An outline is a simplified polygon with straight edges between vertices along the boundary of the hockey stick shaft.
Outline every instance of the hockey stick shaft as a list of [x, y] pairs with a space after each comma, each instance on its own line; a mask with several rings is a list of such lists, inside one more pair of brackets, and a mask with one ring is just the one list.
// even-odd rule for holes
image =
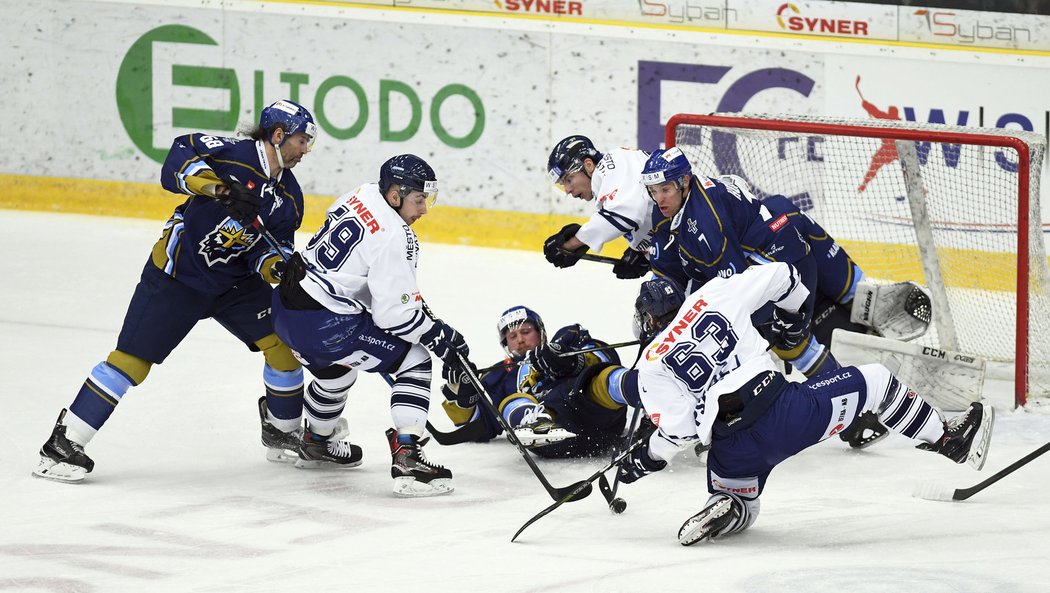
[[[591, 347], [573, 351], [566, 352], [558, 354], [559, 357], [575, 356], [579, 354], [584, 354], [592, 352], [613, 350], [619, 348], [639, 344], [640, 340], [632, 340], [608, 345]], [[509, 368], [521, 365], [522, 361], [511, 361], [498, 363], [478, 370], [478, 374], [482, 374], [502, 368]]]
[[579, 257], [580, 259], [597, 262], [610, 264], [614, 265], [619, 262], [619, 258], [609, 257], [591, 253], [585, 253]]
[[647, 437], [638, 440], [633, 443], [612, 460], [609, 464], [596, 472], [586, 479], [578, 483], [574, 491], [570, 491], [565, 499], [558, 500], [538, 513], [521, 526], [511, 539], [512, 543], [529, 526], [556, 509], [566, 502], [573, 500], [577, 490], [583, 490], [585, 487], [601, 477], [610, 469], [616, 466], [625, 458], [646, 441]]
[[288, 255], [286, 254], [277, 240], [266, 228], [260, 216], [257, 215], [251, 226], [255, 229], [260, 232], [264, 240], [285, 262], [289, 261]]
[[952, 496], [952, 500], [965, 500], [995, 483], [1025, 465], [1042, 455], [1050, 451], [1050, 441], [1042, 446], [1003, 469], [998, 472], [987, 479], [969, 488], [956, 489]]
[[[615, 475], [611, 487], [604, 473], [599, 477], [599, 489], [603, 495], [612, 510], [620, 481], [619, 478], [618, 470]], [[640, 406], [633, 409], [629, 427], [629, 431], [621, 450], [629, 446], [633, 442], [638, 426], [638, 422], [641, 411]]]

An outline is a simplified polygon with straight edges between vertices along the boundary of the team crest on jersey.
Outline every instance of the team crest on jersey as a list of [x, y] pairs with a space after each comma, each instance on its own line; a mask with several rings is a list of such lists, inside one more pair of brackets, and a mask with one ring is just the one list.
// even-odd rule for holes
[[688, 232], [693, 234], [697, 233], [698, 225], [696, 221], [691, 218], [686, 219], [686, 224]]
[[208, 266], [228, 262], [242, 253], [247, 251], [259, 240], [259, 235], [228, 218], [223, 221], [211, 232], [206, 235], [200, 242], [199, 254], [203, 256]]

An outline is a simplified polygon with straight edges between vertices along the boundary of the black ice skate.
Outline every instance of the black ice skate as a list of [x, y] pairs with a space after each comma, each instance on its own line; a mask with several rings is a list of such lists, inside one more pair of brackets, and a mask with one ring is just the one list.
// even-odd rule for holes
[[851, 448], [861, 449], [869, 446], [885, 438], [889, 433], [889, 429], [880, 422], [876, 413], [871, 411], [862, 413], [858, 416], [848, 430], [839, 434], [841, 440], [848, 443]]
[[442, 466], [428, 462], [422, 452], [422, 442], [412, 434], [410, 443], [399, 443], [397, 430], [392, 428], [385, 431], [391, 448], [392, 460], [391, 474], [395, 482], [393, 490], [394, 495], [400, 497], [421, 497], [448, 494], [454, 490], [451, 484], [452, 472]]
[[523, 418], [522, 422], [514, 430], [514, 434], [525, 447], [539, 447], [574, 437], [577, 435], [556, 423], [543, 407], [539, 406], [535, 408]]
[[687, 520], [681, 527], [678, 535], [679, 541], [683, 546], [688, 546], [717, 538], [741, 516], [741, 510], [740, 503], [735, 499], [725, 495], [721, 495], [698, 513]]
[[63, 409], [60, 414], [50, 437], [40, 449], [40, 460], [38, 466], [33, 472], [33, 476], [69, 483], [81, 482], [93, 468], [95, 463], [85, 453], [83, 447], [79, 444], [70, 440], [66, 436], [66, 427], [62, 422], [67, 410]]
[[923, 450], [937, 452], [960, 464], [965, 462], [975, 469], [980, 470], [984, 465], [989, 447], [991, 434], [994, 423], [994, 408], [976, 402], [971, 404], [965, 413], [952, 419], [945, 423], [945, 435], [937, 442], [932, 444], [922, 443], [916, 447]]
[[268, 421], [267, 416], [266, 396], [261, 396], [258, 403], [261, 425], [261, 442], [267, 449], [266, 457], [268, 461], [282, 463], [289, 463], [297, 461], [299, 457], [298, 453], [300, 441], [302, 436], [302, 429], [299, 428], [291, 432], [283, 432]]
[[343, 469], [361, 466], [363, 455], [362, 449], [346, 440], [339, 440], [335, 434], [325, 437], [305, 429], [298, 446], [298, 453], [299, 459], [296, 463], [296, 467], [302, 469], [334, 468]]

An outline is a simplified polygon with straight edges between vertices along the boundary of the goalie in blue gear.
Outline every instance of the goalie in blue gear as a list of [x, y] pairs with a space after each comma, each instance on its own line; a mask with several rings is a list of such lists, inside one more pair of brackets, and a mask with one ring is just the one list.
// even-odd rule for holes
[[303, 403], [303, 371], [288, 347], [275, 335], [270, 315], [271, 284], [278, 281], [281, 254], [263, 238], [260, 221], [287, 253], [293, 250], [294, 234], [302, 222], [303, 193], [292, 170], [309, 151], [317, 131], [308, 110], [291, 101], [281, 100], [263, 109], [259, 123], [241, 140], [200, 133], [176, 137], [161, 168], [160, 183], [167, 191], [188, 196], [163, 227], [161, 237], [149, 254], [132, 297], [114, 351], [91, 371], [68, 409], [62, 409], [51, 436], [40, 450], [40, 462], [33, 475], [65, 482], [82, 481], [95, 465], [83, 449], [110, 417], [127, 392], [144, 381], [152, 366], [163, 362], [200, 320], [212, 317], [253, 352], [263, 352], [265, 394], [260, 400], [263, 444], [271, 449], [296, 451], [299, 447], [299, 418]]
[[[481, 379], [494, 404], [520, 441], [541, 457], [556, 458], [602, 455], [618, 443], [624, 429], [626, 415], [621, 406], [607, 407], [602, 405], [603, 395], [591, 388], [592, 380], [610, 366], [620, 364], [616, 351], [609, 350], [561, 356], [576, 350], [605, 346], [604, 342], [595, 339], [579, 324], [560, 328], [548, 343], [544, 323], [538, 314], [523, 305], [505, 310], [497, 322], [498, 337], [508, 356], [501, 365], [482, 374]], [[442, 404], [452, 421], [461, 427], [469, 423], [482, 423], [485, 429], [476, 440], [483, 443], [503, 433], [499, 423], [477, 399], [484, 396], [467, 379], [446, 375], [447, 384], [441, 389], [447, 400]], [[595, 389], [605, 389], [605, 383], [594, 383]]]

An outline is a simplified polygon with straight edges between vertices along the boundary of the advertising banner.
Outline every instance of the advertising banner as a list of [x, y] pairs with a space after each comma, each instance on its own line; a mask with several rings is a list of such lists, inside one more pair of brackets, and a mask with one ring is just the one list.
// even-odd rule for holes
[[897, 40], [897, 7], [874, 4], [864, 4], [844, 2], [761, 0], [730, 0], [728, 4], [733, 9], [735, 19], [729, 22], [729, 29], [786, 33], [808, 36], [819, 36], [883, 40]]

